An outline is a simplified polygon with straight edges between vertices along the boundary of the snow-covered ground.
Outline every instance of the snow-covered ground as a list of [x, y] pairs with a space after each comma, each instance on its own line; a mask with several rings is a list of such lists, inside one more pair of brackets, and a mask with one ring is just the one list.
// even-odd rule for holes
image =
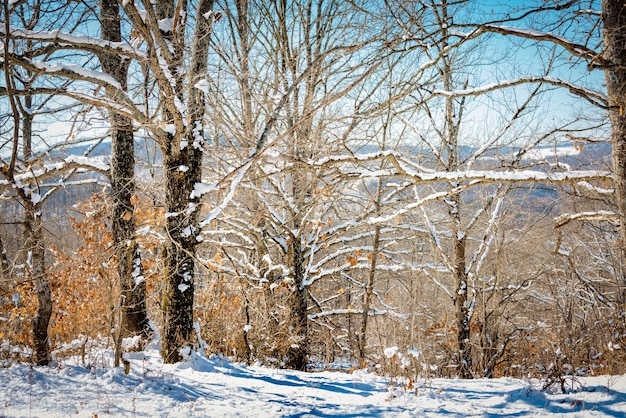
[[[175, 365], [164, 365], [160, 360], [157, 346], [151, 346], [142, 353], [126, 354], [131, 366], [129, 375], [125, 375], [123, 368], [87, 368], [65, 360], [52, 367], [33, 367], [22, 363], [0, 368], [0, 417], [202, 417], [464, 417], [468, 416], [509, 417], [626, 417], [626, 376], [578, 378], [576, 390], [566, 394], [541, 391], [541, 382], [512, 379], [483, 379], [470, 381], [443, 379], [420, 380], [413, 391], [392, 386], [382, 377], [362, 371], [350, 373], [328, 372], [306, 373], [237, 364], [218, 357], [206, 358], [193, 353], [189, 360]], [[103, 350], [102, 359], [109, 363], [111, 353]]]

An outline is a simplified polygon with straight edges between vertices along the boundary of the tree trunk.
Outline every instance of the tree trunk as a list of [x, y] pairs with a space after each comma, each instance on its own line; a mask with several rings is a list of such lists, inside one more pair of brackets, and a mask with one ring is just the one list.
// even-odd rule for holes
[[33, 336], [35, 360], [36, 364], [41, 365], [48, 365], [50, 361], [50, 348], [48, 334], [48, 326], [50, 321], [52, 310], [52, 302], [51, 291], [45, 273], [45, 250], [43, 242], [43, 228], [40, 215], [37, 212], [37, 207], [31, 204], [27, 204], [25, 210], [25, 218], [24, 223], [27, 236], [26, 248], [29, 253], [30, 265], [30, 276], [34, 283], [37, 296], [38, 304], [33, 323]]
[[[42, 202], [40, 199], [34, 200], [32, 194], [35, 189], [40, 193], [43, 192], [33, 185], [31, 192], [19, 191], [24, 209], [24, 223], [26, 258], [26, 264], [30, 269], [30, 276], [34, 284], [38, 302], [37, 308], [33, 322], [33, 339], [35, 363], [39, 365], [48, 365], [50, 361], [50, 349], [48, 328], [52, 312], [52, 297], [45, 269], [45, 249], [41, 211]], [[33, 116], [31, 111], [21, 113], [22, 132], [23, 160], [27, 162], [32, 160], [32, 150]], [[24, 98], [24, 109], [32, 109], [32, 95], [28, 94]]]
[[[470, 306], [472, 302], [468, 298], [470, 290], [466, 261], [466, 239], [460, 212], [462, 203], [459, 194], [455, 194], [447, 200], [449, 215], [452, 225], [452, 235], [451, 239], [453, 272], [455, 283], [455, 290], [453, 298], [456, 319], [459, 369], [459, 377], [466, 379], [473, 377], [472, 370], [471, 331], [470, 327], [472, 310]], [[447, 158], [445, 170], [452, 172], [459, 172], [458, 147], [459, 125], [463, 110], [464, 98], [457, 104], [457, 100], [446, 96], [445, 103], [445, 143]], [[441, 73], [443, 80], [444, 90], [452, 92], [455, 88], [453, 69], [453, 60], [448, 54], [448, 30], [450, 18], [448, 11], [448, 2], [444, 0], [441, 5], [442, 44], [441, 48], [442, 64]], [[455, 183], [451, 183], [450, 187], [455, 189], [459, 185]]]
[[123, 127], [123, 123], [131, 121], [117, 115], [112, 115], [111, 120], [112, 153], [111, 162], [111, 192], [113, 200], [113, 219], [112, 226], [115, 249], [118, 260], [118, 271], [121, 288], [121, 328], [122, 336], [142, 335], [146, 339], [150, 333], [149, 321], [147, 315], [146, 292], [146, 286], [139, 249], [135, 237], [136, 226], [133, 208], [131, 201], [135, 191], [134, 170], [134, 142], [133, 133], [130, 126]]
[[[367, 331], [370, 307], [376, 273], [380, 242], [380, 232], [381, 228], [379, 224], [376, 223], [373, 244], [372, 257], [368, 273], [368, 277], [363, 297], [362, 314], [361, 327], [358, 336], [358, 349], [359, 361], [361, 366], [365, 366], [365, 349], [367, 341]], [[381, 182], [379, 182], [377, 200], [377, 210], [380, 205]], [[375, 215], [379, 215], [378, 209]]]
[[[134, 173], [135, 165], [133, 128], [131, 119], [112, 113], [110, 117], [110, 133], [112, 142], [111, 159], [111, 194], [113, 202], [113, 216], [112, 229], [116, 254], [118, 261], [118, 271], [121, 290], [121, 300], [120, 304], [121, 314], [120, 337], [141, 335], [146, 339], [150, 333], [146, 302], [146, 286], [139, 249], [135, 237], [136, 224], [132, 199], [135, 192], [135, 180]], [[103, 40], [121, 42], [121, 33], [118, 2], [114, 0], [101, 0], [101, 32]], [[100, 58], [104, 72], [112, 76], [124, 89], [126, 88], [129, 62], [118, 54], [103, 54]]]
[[203, 122], [206, 105], [203, 93], [199, 88], [194, 87], [199, 80], [208, 76], [208, 52], [213, 20], [212, 11], [214, 0], [200, 0], [198, 3], [196, 27], [192, 49], [188, 85], [188, 124], [185, 133], [176, 133], [167, 144], [162, 144], [165, 176], [167, 221], [166, 228], [168, 239], [164, 248], [165, 275], [166, 285], [163, 301], [164, 322], [162, 340], [162, 356], [165, 362], [172, 363], [182, 360], [181, 349], [192, 343], [193, 333], [193, 316], [195, 261], [196, 248], [199, 242], [197, 238], [200, 232], [198, 220], [200, 202], [198, 197], [193, 194], [195, 184], [201, 182], [204, 134]]
[[[472, 369], [471, 334], [470, 324], [471, 320], [470, 311], [470, 302], [468, 297], [469, 287], [465, 258], [465, 237], [459, 237], [458, 228], [453, 229], [453, 258], [455, 282], [456, 281], [454, 299], [456, 320], [459, 363], [460, 363], [459, 376], [464, 379], [473, 378]], [[453, 199], [457, 204], [458, 196], [454, 196]], [[452, 216], [458, 217], [458, 214]], [[454, 219], [460, 221], [461, 219]]]
[[613, 167], [615, 175], [615, 192], [620, 218], [621, 249], [622, 259], [626, 261], [626, 2], [613, 0], [603, 0], [603, 7], [602, 18], [604, 26], [604, 40], [605, 50], [602, 57], [613, 65], [605, 70], [605, 76], [607, 88], [609, 105], [609, 113], [612, 129], [611, 139], [612, 149]]
[[5, 294], [9, 292], [5, 289], [9, 289], [10, 274], [9, 261], [6, 255], [6, 248], [1, 238], [0, 239], [0, 294]]
[[[365, 349], [367, 341], [367, 331], [371, 298], [373, 293], [374, 281], [376, 276], [377, 262], [380, 249], [380, 236], [381, 228], [380, 224], [376, 224], [374, 234], [372, 249], [372, 257], [368, 273], [368, 276], [363, 297], [362, 314], [361, 328], [357, 340], [359, 360], [361, 366], [365, 366]], [[378, 217], [381, 215], [381, 199], [383, 186], [382, 181], [378, 180], [375, 204], [375, 216]], [[385, 148], [383, 144], [383, 149]]]
[[287, 353], [287, 358], [285, 362], [285, 367], [296, 370], [306, 371], [308, 352], [308, 328], [307, 305], [307, 290], [304, 284], [304, 278], [305, 270], [303, 249], [298, 236], [293, 240], [292, 247], [292, 258], [291, 263], [293, 270], [293, 289], [290, 295], [289, 305], [293, 315], [292, 332], [293, 339], [290, 343], [290, 347]]
[[[180, 349], [192, 343], [193, 329], [194, 280], [195, 268], [195, 253], [198, 242], [195, 237], [199, 234], [198, 218], [198, 198], [189, 200], [195, 184], [201, 180], [201, 170], [202, 152], [188, 145], [184, 150], [178, 153], [178, 158], [167, 157], [164, 162], [166, 182], [166, 210], [168, 214], [166, 228], [168, 239], [164, 248], [164, 254], [166, 286], [163, 299], [164, 322], [162, 340], [162, 355], [165, 362], [173, 363], [182, 360]], [[186, 166], [184, 173], [179, 169]]]

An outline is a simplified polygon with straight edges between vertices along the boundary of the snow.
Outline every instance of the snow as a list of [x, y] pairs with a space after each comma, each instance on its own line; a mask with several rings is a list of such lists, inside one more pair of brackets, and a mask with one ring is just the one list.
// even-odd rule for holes
[[[80, 36], [62, 32], [58, 30], [49, 31], [31, 30], [15, 27], [10, 27], [9, 32], [13, 37], [52, 42], [62, 45], [72, 45], [90, 47], [97, 47], [111, 49], [128, 56], [132, 56], [141, 59], [147, 59], [146, 55], [141, 51], [133, 48], [123, 42], [114, 42], [87, 36]], [[0, 27], [0, 34], [5, 34], [5, 28], [4, 25]], [[17, 3], [17, 0], [12, 2]]]
[[218, 188], [212, 185], [208, 185], [204, 183], [199, 182], [194, 184], [194, 188], [190, 196], [191, 199], [198, 197], [198, 198], [202, 196], [207, 193], [217, 190], [218, 190]]
[[480, 183], [498, 182], [521, 183], [526, 182], [549, 183], [559, 183], [575, 181], [579, 182], [591, 180], [604, 180], [613, 181], [614, 177], [611, 172], [598, 170], [573, 170], [565, 172], [549, 172], [527, 169], [512, 171], [470, 170], [452, 172], [444, 171], [432, 171], [419, 166], [409, 166], [400, 156], [388, 151], [373, 153], [324, 157], [319, 160], [310, 162], [310, 164], [320, 166], [331, 163], [370, 161], [385, 158], [389, 158], [396, 170], [391, 169], [375, 171], [369, 171], [365, 168], [347, 168], [343, 173], [353, 176], [364, 178], [386, 176], [403, 176], [417, 183], [439, 182], [443, 181], [456, 182], [468, 181], [476, 185]]
[[204, 143], [203, 128], [201, 121], [196, 121], [195, 124], [193, 131], [193, 136], [194, 140], [193, 145], [194, 149], [201, 150]]
[[567, 172], [553, 173], [547, 173], [539, 171], [530, 170], [506, 171], [492, 171], [468, 170], [461, 172], [441, 172], [433, 173], [407, 172], [403, 174], [416, 178], [418, 182], [439, 181], [480, 181], [487, 182], [491, 181], [498, 182], [565, 182], [574, 180], [603, 179], [612, 179], [613, 175], [609, 172], [588, 170], [575, 170]]
[[158, 21], [158, 25], [159, 29], [163, 32], [170, 32], [172, 29], [173, 19], [171, 18], [165, 18], [167, 19], [162, 19]]
[[116, 89], [122, 91], [121, 85], [111, 76], [102, 72], [85, 68], [78, 65], [65, 63], [48, 64], [48, 63], [40, 61], [32, 61], [31, 64], [49, 74], [56, 74], [58, 73], [62, 75], [69, 73], [74, 74], [79, 77], [96, 82], [98, 84], [110, 85]]
[[614, 193], [614, 189], [609, 189], [603, 188], [596, 186], [584, 181], [582, 181], [577, 183], [577, 185], [590, 191], [597, 193], [601, 195], [612, 196]]
[[395, 356], [398, 352], [399, 350], [397, 346], [392, 346], [394, 347], [389, 347], [384, 350], [384, 356], [390, 359]]
[[409, 349], [408, 348], [407, 353], [412, 356], [417, 360], [418, 360], [421, 355], [421, 351], [417, 349]]
[[563, 146], [555, 148], [553, 147], [537, 148], [527, 151], [527, 157], [531, 159], [541, 160], [545, 160], [551, 158], [563, 157], [570, 156], [575, 156], [580, 154], [580, 148], [573, 146]]
[[176, 134], [176, 128], [175, 124], [164, 124], [164, 126], [163, 130], [167, 133], [173, 136]]
[[205, 79], [201, 79], [193, 86], [207, 94], [209, 94], [210, 85], [208, 81]]
[[42, 198], [40, 194], [35, 192], [31, 192], [31, 199], [32, 203], [36, 205], [37, 204], [42, 200]]
[[94, 170], [105, 171], [109, 171], [109, 166], [105, 160], [101, 157], [92, 157], [76, 156], [72, 155], [67, 157], [64, 161], [68, 164], [74, 163], [83, 166], [93, 168]]
[[0, 369], [0, 417], [60, 417], [65, 416], [88, 417], [98, 416], [131, 417], [282, 417], [293, 416], [416, 417], [510, 416], [573, 417], [613, 417], [626, 415], [626, 376], [605, 376], [581, 378], [567, 382], [571, 392], [541, 391], [542, 381], [509, 378], [465, 380], [419, 377], [409, 386], [397, 377], [392, 385], [388, 379], [362, 370], [349, 373], [324, 371], [307, 373], [239, 364], [222, 357], [205, 357], [192, 351], [186, 361], [172, 365], [162, 364], [157, 345], [151, 343], [143, 353], [126, 353], [125, 358], [130, 362], [130, 373], [126, 376], [123, 367], [111, 367], [113, 352], [107, 349], [88, 359], [91, 366], [80, 366], [80, 359], [66, 359], [51, 367], [14, 364]]
[[[235, 174], [230, 186], [229, 191], [224, 199], [223, 199], [221, 204], [216, 207], [200, 222], [200, 226], [203, 227], [207, 225], [221, 213], [232, 200], [234, 198], [238, 186], [242, 180], [245, 174], [250, 167], [252, 163], [251, 158], [247, 162], [234, 172]], [[195, 187], [200, 183], [196, 183], [194, 187], [194, 194], [195, 192]]]
[[137, 229], [136, 232], [136, 234], [143, 236], [144, 236], [150, 233], [151, 229], [152, 228], [148, 225]]

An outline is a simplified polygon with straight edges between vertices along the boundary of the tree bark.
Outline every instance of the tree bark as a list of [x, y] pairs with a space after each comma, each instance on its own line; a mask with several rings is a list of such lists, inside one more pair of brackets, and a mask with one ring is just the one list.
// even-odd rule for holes
[[[367, 342], [367, 332], [370, 308], [377, 268], [377, 262], [380, 251], [380, 242], [381, 228], [380, 224], [376, 224], [374, 232], [374, 236], [372, 246], [372, 256], [369, 268], [367, 280], [363, 297], [361, 325], [357, 341], [359, 361], [361, 366], [365, 366], [365, 349]], [[383, 184], [379, 179], [377, 186], [375, 205], [375, 216], [379, 217], [381, 213], [381, 205]]]
[[[473, 377], [471, 334], [470, 326], [472, 310], [470, 306], [472, 302], [468, 298], [470, 290], [466, 261], [466, 239], [461, 217], [461, 201], [459, 194], [455, 194], [447, 201], [450, 219], [452, 223], [452, 253], [453, 273], [455, 281], [455, 292], [453, 298], [456, 319], [459, 369], [459, 377], [468, 379]], [[445, 143], [447, 156], [446, 170], [452, 172], [459, 172], [458, 144], [459, 128], [464, 100], [456, 107], [455, 100], [450, 97], [445, 98]], [[452, 60], [448, 55], [448, 30], [450, 18], [448, 14], [448, 2], [444, 0], [441, 5], [442, 47], [441, 46], [442, 64], [441, 74], [445, 91], [454, 91], [454, 86]], [[451, 183], [451, 188], [456, 188], [459, 184]]]
[[27, 200], [25, 207], [25, 217], [24, 224], [27, 237], [26, 244], [26, 248], [29, 253], [30, 265], [30, 276], [35, 286], [35, 290], [37, 295], [38, 304], [33, 323], [33, 335], [35, 362], [38, 365], [48, 365], [50, 361], [50, 349], [48, 333], [48, 328], [52, 311], [52, 300], [51, 291], [45, 273], [45, 253], [42, 220], [36, 206]]
[[[470, 302], [468, 298], [469, 289], [468, 276], [466, 270], [465, 251], [465, 238], [457, 236], [458, 228], [453, 228], [453, 258], [455, 282], [455, 290], [454, 299], [456, 319], [458, 352], [460, 366], [459, 373], [460, 377], [464, 379], [473, 378], [472, 369], [471, 332], [470, 324], [471, 322], [470, 309]], [[457, 214], [453, 214], [454, 220], [460, 222]], [[454, 200], [458, 209], [458, 197], [456, 195]]]
[[[166, 287], [163, 298], [164, 324], [162, 339], [162, 356], [166, 362], [173, 363], [182, 360], [180, 349], [192, 343], [193, 329], [194, 280], [195, 270], [195, 253], [198, 242], [195, 238], [199, 232], [198, 219], [198, 198], [189, 200], [195, 184], [201, 180], [201, 170], [202, 152], [188, 145], [183, 151], [179, 152], [177, 158], [170, 155], [166, 156], [164, 163], [166, 187], [166, 205], [168, 216], [166, 226], [168, 238], [164, 248], [164, 254]], [[181, 166], [189, 168], [185, 173], [180, 171]]]
[[305, 270], [303, 249], [299, 237], [294, 237], [292, 245], [291, 266], [292, 264], [294, 282], [292, 291], [290, 295], [289, 305], [293, 316], [293, 325], [292, 334], [294, 337], [287, 352], [287, 358], [285, 362], [285, 367], [295, 370], [306, 371], [308, 352], [308, 328], [307, 305], [307, 289], [304, 283]]
[[196, 26], [191, 56], [191, 64], [188, 83], [189, 88], [188, 119], [186, 132], [175, 133], [168, 144], [163, 144], [164, 168], [166, 192], [166, 210], [168, 214], [166, 228], [168, 239], [164, 247], [166, 283], [163, 302], [164, 322], [162, 340], [162, 356], [165, 362], [172, 363], [182, 360], [181, 348], [192, 344], [193, 332], [194, 279], [195, 271], [195, 256], [200, 228], [198, 223], [200, 201], [198, 196], [192, 197], [195, 184], [201, 182], [204, 133], [203, 122], [206, 105], [203, 93], [199, 88], [194, 87], [200, 79], [207, 76], [208, 68], [208, 51], [213, 19], [212, 12], [214, 0], [200, 0], [198, 5]]
[[[35, 360], [36, 365], [48, 365], [51, 361], [48, 328], [52, 312], [52, 296], [45, 269], [45, 248], [41, 210], [42, 202], [40, 198], [33, 199], [33, 190], [42, 193], [35, 184], [29, 192], [21, 188], [19, 193], [24, 209], [24, 223], [26, 258], [26, 264], [30, 269], [30, 277], [34, 284], [38, 303], [33, 322], [33, 340]], [[24, 97], [24, 104], [19, 116], [22, 127], [22, 155], [24, 161], [31, 162], [33, 157], [32, 152], [33, 116], [31, 111], [33, 103], [33, 96], [29, 94]]]
[[[39, 365], [48, 365], [50, 361], [50, 348], [48, 332], [48, 328], [52, 312], [52, 297], [45, 269], [45, 249], [41, 211], [42, 202], [33, 200], [32, 192], [20, 191], [24, 212], [25, 247], [28, 254], [26, 258], [29, 265], [31, 278], [34, 284], [37, 296], [38, 304], [33, 323], [33, 339], [35, 359], [35, 363]], [[29, 110], [21, 113], [23, 154], [24, 161], [32, 161], [32, 133], [33, 115]], [[24, 109], [32, 109], [32, 96], [27, 94], [24, 98]]]
[[623, 1], [603, 0], [602, 4], [603, 8], [602, 17], [604, 28], [604, 47], [603, 58], [610, 64], [605, 70], [605, 75], [609, 104], [609, 115], [612, 129], [611, 136], [613, 167], [615, 178], [615, 192], [620, 218], [620, 232], [622, 260], [626, 260], [626, 5]]
[[[377, 266], [377, 262], [380, 244], [380, 234], [381, 228], [379, 224], [376, 224], [374, 234], [372, 256], [363, 298], [361, 327], [358, 336], [358, 342], [357, 340], [359, 360], [361, 366], [365, 366], [365, 349], [367, 342], [367, 333], [369, 314]], [[379, 180], [377, 200], [377, 210], [376, 215], [379, 215], [381, 183]]]
[[[111, 112], [109, 119], [112, 144], [111, 157], [111, 194], [113, 202], [113, 216], [112, 229], [118, 265], [118, 272], [121, 289], [121, 299], [120, 306], [121, 312], [120, 337], [140, 335], [146, 339], [150, 334], [146, 300], [146, 286], [139, 249], [135, 237], [136, 224], [132, 199], [135, 192], [135, 171], [134, 138], [132, 122], [129, 118]], [[118, 2], [114, 0], [101, 0], [101, 32], [103, 40], [121, 42], [121, 32]], [[129, 61], [116, 54], [101, 54], [100, 59], [104, 72], [110, 75], [126, 90]]]
[[1, 294], [8, 293], [7, 289], [9, 289], [10, 274], [9, 261], [6, 254], [6, 248], [0, 236], [0, 290]]

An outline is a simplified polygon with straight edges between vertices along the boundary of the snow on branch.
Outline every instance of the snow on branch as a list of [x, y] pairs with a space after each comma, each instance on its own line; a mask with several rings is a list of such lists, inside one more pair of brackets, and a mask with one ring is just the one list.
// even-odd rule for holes
[[[363, 312], [362, 309], [346, 308], [342, 309], [337, 309], [329, 310], [311, 314], [308, 315], [308, 319], [311, 320], [328, 316], [345, 315], [362, 315]], [[371, 311], [367, 315], [373, 315], [376, 313]], [[384, 312], [378, 312], [378, 314], [384, 314]]]
[[67, 172], [73, 170], [80, 172], [85, 172], [90, 171], [108, 175], [109, 171], [109, 166], [102, 157], [92, 157], [70, 156], [60, 162], [41, 165], [40, 167], [31, 167], [28, 171], [15, 175], [12, 181], [8, 179], [0, 180], [0, 193], [12, 188], [35, 180], [39, 182], [49, 179]]
[[606, 94], [583, 86], [577, 85], [565, 80], [547, 76], [533, 76], [529, 77], [524, 77], [511, 80], [504, 80], [499, 82], [473, 88], [453, 91], [438, 90], [432, 91], [432, 96], [458, 97], [473, 96], [482, 94], [501, 89], [529, 83], [544, 83], [559, 87], [567, 88], [573, 94], [586, 99], [596, 106], [608, 107], [608, 100]]
[[603, 210], [599, 210], [601, 211], [585, 212], [571, 214], [567, 214], [561, 215], [554, 219], [555, 228], [560, 228], [569, 223], [573, 221], [580, 221], [587, 220], [585, 221], [595, 220], [611, 222], [617, 224], [619, 223], [619, 214], [611, 211]]
[[529, 170], [511, 171], [492, 171], [470, 170], [469, 171], [451, 172], [419, 173], [402, 173], [412, 178], [419, 183], [425, 183], [443, 181], [451, 181], [455, 182], [470, 181], [476, 184], [492, 183], [496, 182], [517, 183], [526, 183], [530, 182], [543, 183], [564, 183], [573, 181], [588, 180], [596, 180], [600, 179], [613, 180], [613, 174], [609, 172], [587, 170], [553, 173]]
[[[445, 171], [433, 171], [424, 169], [417, 165], [406, 164], [405, 157], [393, 151], [380, 151], [366, 154], [330, 156], [308, 162], [311, 166], [338, 165], [345, 176], [352, 177], [365, 178], [388, 177], [403, 177], [411, 181], [415, 184], [424, 184], [442, 182], [470, 182], [464, 187], [493, 183], [541, 183], [545, 184], [556, 183], [583, 182], [596, 180], [614, 181], [614, 176], [610, 171], [590, 170], [578, 170], [555, 172], [549, 172], [529, 169], [500, 171], [492, 170], [470, 170], [449, 172]], [[381, 160], [388, 160], [395, 169], [372, 171], [361, 164]]]
[[59, 76], [75, 80], [82, 80], [106, 88], [112, 88], [120, 92], [123, 92], [121, 85], [111, 76], [100, 71], [88, 69], [75, 64], [69, 64], [57, 62], [53, 63], [44, 62], [44, 61], [33, 60], [15, 55], [9, 53], [9, 59], [21, 66], [37, 74], [46, 74]]
[[[86, 51], [97, 53], [105, 52], [109, 53], [112, 51], [118, 54], [138, 59], [145, 59], [146, 55], [141, 51], [124, 42], [114, 42], [87, 36], [80, 36], [64, 33], [59, 30], [47, 31], [39, 31], [29, 30], [21, 28], [11, 27], [8, 32], [12, 38], [48, 42], [61, 47], [69, 46]], [[0, 34], [6, 35], [5, 26], [0, 26]]]
[[374, 177], [378, 174], [385, 176], [398, 176], [410, 179], [414, 182], [421, 184], [441, 182], [472, 182], [472, 185], [501, 182], [506, 183], [565, 183], [575, 181], [608, 180], [613, 182], [614, 178], [612, 172], [593, 170], [576, 170], [564, 172], [548, 172], [533, 170], [501, 171], [487, 170], [471, 170], [451, 172], [443, 171], [422, 171], [414, 169], [403, 163], [402, 157], [392, 152], [386, 151], [357, 156], [351, 155], [347, 156], [327, 157], [311, 163], [314, 165], [323, 165], [333, 163], [345, 163], [350, 162], [355, 163], [387, 159], [394, 165], [395, 170], [385, 170], [383, 174], [379, 172], [373, 173], [365, 168], [356, 168], [346, 169], [345, 174], [352, 176], [356, 175], [361, 178]]
[[492, 32], [507, 35], [511, 35], [533, 40], [551, 42], [562, 47], [572, 54], [585, 59], [589, 61], [589, 65], [593, 67], [596, 62], [596, 66], [606, 66], [611, 65], [599, 53], [583, 45], [571, 41], [561, 36], [548, 32], [544, 32], [528, 29], [504, 26], [492, 25], [483, 25], [480, 29], [487, 32]]
[[[75, 100], [81, 103], [107, 109], [113, 112], [127, 117], [136, 121], [140, 124], [149, 127], [156, 136], [162, 135], [163, 130], [159, 128], [159, 124], [153, 124], [151, 120], [136, 106], [132, 102], [126, 95], [114, 99], [104, 96], [99, 96], [82, 92], [64, 87], [38, 87], [26, 90], [21, 89], [13, 90], [11, 93], [17, 96], [28, 95], [49, 95], [64, 96]], [[9, 93], [5, 87], [0, 86], [0, 96], [4, 96]]]
[[[244, 176], [252, 164], [252, 161], [248, 161], [248, 163], [238, 170], [231, 182], [228, 192], [220, 204], [215, 207], [211, 212], [205, 216], [199, 224], [202, 227], [206, 226], [213, 220], [217, 218], [234, 198], [236, 191]], [[210, 186], [206, 187], [202, 186], [203, 190], [201, 191], [209, 191], [218, 190], [217, 187]], [[198, 190], [194, 189], [193, 196], [189, 196], [192, 198], [197, 197]]]
[[399, 157], [394, 151], [390, 150], [383, 151], [379, 151], [368, 153], [355, 154], [345, 155], [332, 155], [318, 159], [320, 160], [309, 161], [308, 165], [318, 166], [322, 166], [329, 163], [354, 162], [359, 162], [372, 161], [376, 160], [393, 155], [397, 155]]
[[596, 186], [589, 183], [585, 181], [581, 181], [577, 183], [579, 187], [600, 195], [609, 196], [613, 196], [616, 190], [612, 189], [608, 189]]

